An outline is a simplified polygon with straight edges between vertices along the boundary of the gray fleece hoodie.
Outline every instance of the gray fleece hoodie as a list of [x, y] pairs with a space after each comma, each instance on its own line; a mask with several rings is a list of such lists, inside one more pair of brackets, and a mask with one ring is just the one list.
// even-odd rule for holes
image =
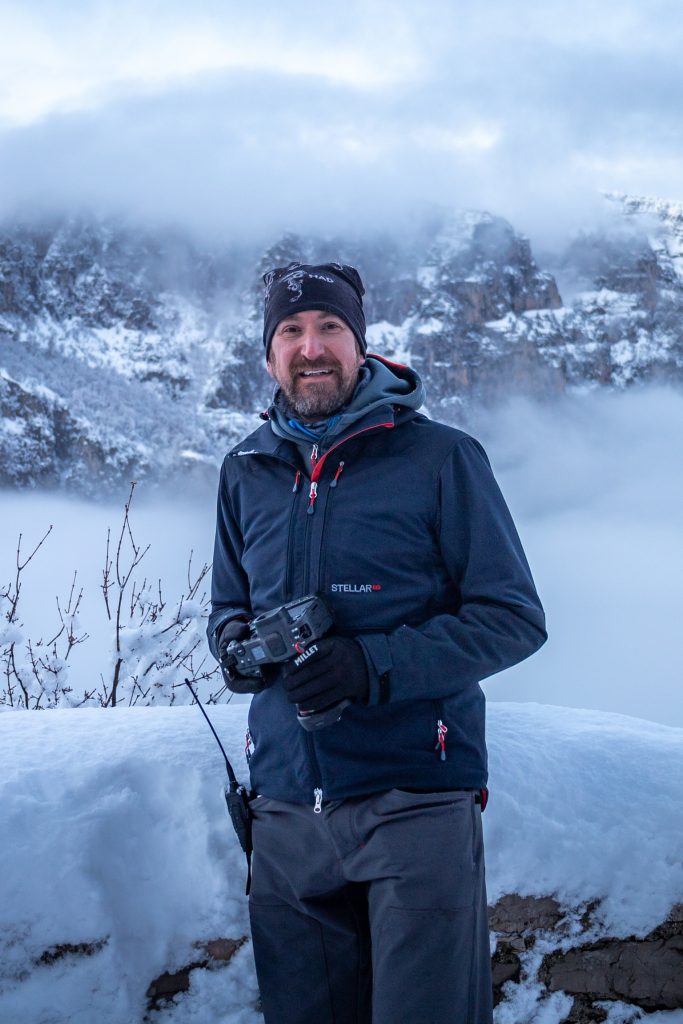
[[[424, 403], [424, 387], [418, 374], [410, 367], [389, 364], [380, 357], [368, 355], [359, 373], [359, 380], [350, 402], [327, 421], [327, 429], [315, 439], [322, 454], [357, 421], [384, 405], [397, 405], [416, 410]], [[270, 425], [276, 435], [300, 444], [311, 445], [311, 438], [292, 422], [295, 416], [279, 387], [275, 391], [272, 404], [268, 411]]]

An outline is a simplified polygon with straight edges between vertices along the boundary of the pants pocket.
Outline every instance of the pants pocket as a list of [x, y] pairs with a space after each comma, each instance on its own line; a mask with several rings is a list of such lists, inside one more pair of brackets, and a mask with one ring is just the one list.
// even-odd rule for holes
[[412, 910], [457, 910], [470, 908], [478, 897], [483, 876], [483, 851], [478, 844], [479, 813], [475, 806], [473, 791], [457, 791], [418, 793], [395, 789], [378, 796], [361, 814], [358, 831], [365, 839], [368, 859], [377, 866], [376, 884], [385, 889], [386, 904]]

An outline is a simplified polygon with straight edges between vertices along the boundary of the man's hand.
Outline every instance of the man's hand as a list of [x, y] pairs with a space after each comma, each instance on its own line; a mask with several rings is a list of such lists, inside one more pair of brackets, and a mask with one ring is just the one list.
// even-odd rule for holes
[[228, 645], [234, 640], [243, 640], [249, 638], [250, 632], [248, 624], [239, 620], [230, 620], [221, 627], [217, 637], [217, 645], [220, 663], [224, 680], [229, 689], [234, 693], [243, 694], [257, 693], [264, 689], [267, 684], [263, 677], [246, 676], [238, 673], [234, 665], [228, 663], [227, 651]]
[[281, 679], [289, 700], [299, 705], [301, 711], [312, 712], [329, 707], [345, 699], [365, 703], [369, 689], [369, 679], [364, 653], [359, 643], [352, 639], [332, 635], [317, 641], [308, 648], [311, 653], [297, 666], [294, 661], [287, 662], [283, 668]]

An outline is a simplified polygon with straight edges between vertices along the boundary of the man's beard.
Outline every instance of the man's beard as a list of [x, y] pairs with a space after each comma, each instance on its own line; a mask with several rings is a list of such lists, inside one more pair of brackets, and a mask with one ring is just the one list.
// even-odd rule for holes
[[[302, 418], [310, 420], [322, 419], [332, 415], [348, 402], [354, 392], [358, 377], [359, 366], [355, 366], [345, 374], [337, 360], [327, 358], [311, 362], [305, 361], [290, 366], [286, 374], [281, 375], [279, 369], [275, 367], [276, 379], [292, 411]], [[318, 382], [313, 381], [304, 383], [300, 375], [304, 371], [323, 369], [333, 371]]]

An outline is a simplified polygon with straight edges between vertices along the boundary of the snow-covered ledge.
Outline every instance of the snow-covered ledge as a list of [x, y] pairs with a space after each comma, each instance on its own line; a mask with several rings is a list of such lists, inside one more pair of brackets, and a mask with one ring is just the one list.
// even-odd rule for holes
[[[220, 753], [196, 707], [0, 713], [0, 1020], [20, 1024], [138, 1024], [144, 1017], [159, 1024], [254, 1024], [262, 1021], [249, 944], [243, 856], [229, 826], [222, 795], [225, 770]], [[527, 704], [491, 703], [488, 718], [491, 800], [484, 817], [498, 1024], [556, 1024], [568, 1020], [623, 1024], [651, 1011], [650, 1022], [681, 1022], [683, 963], [683, 795], [683, 730], [612, 714]], [[229, 756], [244, 778], [245, 706], [210, 709]]]

